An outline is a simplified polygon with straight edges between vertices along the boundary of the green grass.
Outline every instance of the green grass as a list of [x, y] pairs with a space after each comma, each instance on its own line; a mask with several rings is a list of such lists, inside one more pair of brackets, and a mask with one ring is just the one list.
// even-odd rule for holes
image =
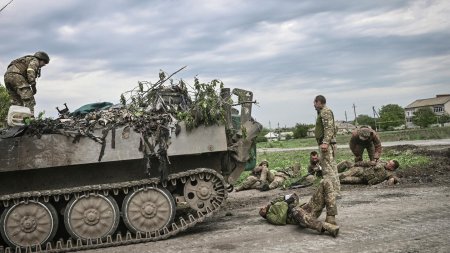
[[[319, 150], [315, 148], [311, 150], [273, 152], [258, 152], [257, 157], [257, 164], [263, 160], [268, 160], [270, 165], [270, 169], [279, 169], [294, 165], [296, 163], [300, 163], [301, 167], [301, 174], [305, 176], [309, 160], [309, 153], [313, 150]], [[442, 127], [438, 128], [416, 129], [409, 130], [382, 132], [378, 132], [382, 141], [420, 140], [431, 139], [437, 139], [450, 138], [450, 127]], [[399, 161], [400, 165], [399, 171], [413, 167], [424, 166], [432, 161], [428, 156], [415, 154], [410, 150], [402, 151], [398, 151], [393, 148], [384, 148], [382, 155], [382, 159], [386, 161], [392, 159]], [[313, 147], [317, 146], [315, 138], [304, 138], [302, 139], [293, 139], [284, 141], [257, 143], [257, 149], [266, 148], [284, 148]], [[353, 160], [354, 158], [349, 148], [340, 148], [337, 152], [336, 159], [337, 163], [346, 160]], [[337, 144], [345, 144], [349, 142], [350, 135], [337, 135]], [[238, 185], [251, 173], [246, 170], [237, 181]], [[289, 180], [286, 184], [288, 185], [299, 178]], [[368, 160], [367, 151], [363, 160]]]
[[[302, 151], [293, 151], [271, 152], [259, 152], [257, 157], [258, 163], [263, 160], [269, 161], [270, 169], [273, 170], [279, 170], [279, 169], [294, 165], [296, 163], [300, 163], [301, 167], [301, 175], [305, 175], [307, 172], [307, 168], [309, 164], [309, 153], [313, 150], [304, 150]], [[431, 162], [431, 158], [424, 155], [414, 154], [411, 150], [401, 151], [396, 150], [393, 148], [386, 148], [382, 154], [382, 160], [386, 161], [393, 159], [397, 160], [400, 164], [399, 170], [402, 170], [414, 167], [423, 166]], [[349, 148], [339, 149], [337, 151], [336, 159], [337, 163], [346, 160], [353, 161], [354, 157]], [[247, 171], [242, 173], [240, 177], [237, 181], [237, 185], [241, 184], [243, 180], [249, 176], [251, 172]], [[293, 178], [286, 182], [285, 181], [285, 186], [289, 186], [293, 182], [300, 178]], [[367, 152], [365, 152], [364, 160], [368, 160]]]
[[[450, 127], [436, 127], [438, 128], [415, 129], [398, 131], [394, 131], [380, 132], [378, 133], [382, 142], [384, 141], [388, 142], [392, 141], [413, 140], [439, 139], [450, 138]], [[318, 146], [315, 138], [311, 138], [294, 139], [282, 141], [268, 142], [262, 142], [257, 144], [257, 148], [286, 148], [307, 147]], [[348, 144], [351, 135], [339, 135], [335, 138], [338, 144]]]

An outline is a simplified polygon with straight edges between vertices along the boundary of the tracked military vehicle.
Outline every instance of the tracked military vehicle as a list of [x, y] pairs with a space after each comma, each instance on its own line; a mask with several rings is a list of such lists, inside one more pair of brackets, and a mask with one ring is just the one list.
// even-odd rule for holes
[[[166, 114], [148, 113], [144, 110], [140, 115], [132, 115], [120, 108], [111, 108], [102, 112], [94, 112], [75, 125], [70, 117], [61, 117], [56, 124], [43, 129], [26, 127], [7, 138], [0, 139], [0, 252], [63, 252], [155, 241], [168, 238], [197, 224], [217, 212], [225, 200], [234, 182], [244, 169], [256, 136], [262, 126], [251, 118], [252, 93], [244, 90], [221, 89], [220, 95], [224, 101], [229, 101], [233, 94], [237, 95], [241, 109], [238, 121], [233, 119], [231, 103], [225, 103], [220, 106], [224, 111], [224, 120], [221, 124], [200, 125], [193, 127], [182, 121], [173, 124], [173, 117]], [[184, 98], [170, 88], [157, 95], [160, 107], [179, 107]]]

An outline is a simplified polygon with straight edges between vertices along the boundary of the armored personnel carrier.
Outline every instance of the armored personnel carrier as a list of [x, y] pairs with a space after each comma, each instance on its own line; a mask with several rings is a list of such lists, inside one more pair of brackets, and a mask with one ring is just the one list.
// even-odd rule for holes
[[21, 129], [7, 138], [0, 138], [0, 252], [62, 252], [155, 241], [168, 238], [197, 224], [218, 211], [232, 189], [232, 185], [244, 169], [256, 136], [262, 126], [251, 118], [252, 92], [238, 89], [220, 89], [221, 101], [231, 101], [232, 95], [237, 95], [241, 110], [237, 120], [233, 120], [232, 103], [223, 103], [218, 106], [224, 111], [223, 121], [213, 124], [207, 124], [204, 118], [192, 127], [192, 121], [177, 121], [168, 108], [183, 112], [191, 108], [193, 103], [175, 89], [159, 89], [157, 95], [148, 93], [136, 100], [136, 105], [148, 107], [138, 112], [120, 107], [92, 112], [78, 119], [62, 115], [58, 120], [42, 120]]

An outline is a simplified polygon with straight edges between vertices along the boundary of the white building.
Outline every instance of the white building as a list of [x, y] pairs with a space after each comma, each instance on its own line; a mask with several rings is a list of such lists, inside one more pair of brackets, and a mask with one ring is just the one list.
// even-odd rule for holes
[[437, 116], [442, 115], [445, 113], [450, 114], [450, 94], [440, 94], [433, 98], [423, 99], [419, 99], [413, 102], [405, 107], [405, 111], [406, 127], [410, 128], [415, 126], [412, 121], [412, 117], [414, 116], [414, 112], [420, 108], [430, 107]]

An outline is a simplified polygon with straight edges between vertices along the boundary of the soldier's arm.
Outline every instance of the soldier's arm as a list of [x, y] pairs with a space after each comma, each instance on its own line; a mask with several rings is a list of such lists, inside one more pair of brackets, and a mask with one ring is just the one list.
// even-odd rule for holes
[[356, 155], [354, 151], [356, 148], [358, 136], [356, 132], [352, 132], [352, 135], [350, 139], [349, 144], [350, 149], [354, 155]]
[[262, 170], [262, 167], [260, 166], [255, 167], [252, 171], [252, 174], [255, 175], [255, 176], [260, 174]]
[[382, 148], [381, 141], [377, 133], [375, 132], [374, 131], [372, 141], [374, 145], [375, 149], [374, 159], [377, 160], [380, 158], [382, 152]]
[[362, 167], [366, 168], [371, 167], [373, 166], [371, 162], [369, 161], [361, 161], [357, 162], [353, 165], [355, 166]]
[[36, 79], [39, 68], [39, 61], [38, 59], [35, 59], [31, 60], [27, 68], [27, 79], [28, 83], [33, 84], [37, 83], [36, 82]]
[[324, 134], [323, 143], [330, 144], [331, 141], [334, 135], [334, 126], [333, 121], [334, 121], [332, 112], [329, 110], [322, 110], [321, 113], [323, 126], [324, 128]]

